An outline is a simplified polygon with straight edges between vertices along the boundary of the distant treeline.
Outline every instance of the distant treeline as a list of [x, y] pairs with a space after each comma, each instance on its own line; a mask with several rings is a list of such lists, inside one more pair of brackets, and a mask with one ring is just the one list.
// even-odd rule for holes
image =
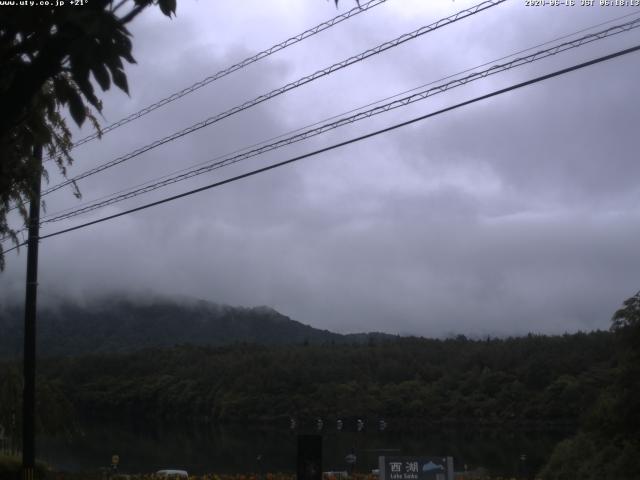
[[[577, 424], [616, 375], [614, 335], [605, 331], [558, 336], [530, 335], [522, 338], [471, 340], [461, 337], [445, 340], [403, 338], [365, 344], [276, 346], [238, 345], [222, 347], [183, 346], [166, 349], [150, 349], [128, 354], [105, 354], [44, 360], [39, 363], [41, 405], [46, 405], [47, 414], [67, 415], [74, 410], [78, 416], [88, 415], [108, 419], [143, 419], [151, 421], [246, 422], [279, 422], [287, 426], [289, 416], [304, 421], [317, 418], [331, 419], [384, 418], [391, 425], [454, 422], [492, 423], [518, 422], [537, 424]], [[8, 408], [20, 390], [15, 383], [20, 377], [5, 363], [0, 389], [1, 415], [11, 414]]]

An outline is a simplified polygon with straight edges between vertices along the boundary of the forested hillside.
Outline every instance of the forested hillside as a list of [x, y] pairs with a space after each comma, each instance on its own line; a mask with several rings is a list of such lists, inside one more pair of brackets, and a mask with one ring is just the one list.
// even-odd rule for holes
[[[314, 328], [291, 319], [268, 307], [245, 308], [227, 306], [199, 300], [162, 297], [143, 300], [133, 300], [120, 296], [111, 296], [85, 303], [64, 302], [58, 305], [41, 308], [38, 317], [38, 355], [43, 356], [69, 356], [100, 352], [108, 353], [127, 352], [152, 347], [171, 347], [182, 344], [219, 346], [242, 342], [270, 345], [283, 345], [300, 343], [313, 343], [366, 341], [370, 335], [378, 339], [392, 336], [377, 333], [344, 335]], [[0, 358], [16, 358], [20, 356], [23, 342], [23, 312], [18, 306], [0, 309]]]
[[219, 348], [184, 346], [168, 349], [151, 349], [123, 355], [97, 355], [49, 360], [40, 363], [41, 384], [64, 395], [79, 416], [146, 419], [150, 421], [249, 422], [275, 421], [287, 425], [289, 416], [301, 419], [330, 418], [386, 418], [400, 424], [455, 422], [489, 423], [518, 422], [541, 424], [576, 423], [595, 401], [601, 390], [611, 383], [615, 370], [613, 335], [605, 332], [550, 337], [542, 336], [474, 341], [463, 338], [440, 340], [408, 338], [376, 343], [345, 345], [336, 344], [278, 347], [239, 345]]

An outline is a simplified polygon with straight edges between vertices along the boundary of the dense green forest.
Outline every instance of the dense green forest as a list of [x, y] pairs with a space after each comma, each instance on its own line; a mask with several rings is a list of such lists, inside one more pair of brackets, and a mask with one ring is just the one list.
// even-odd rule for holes
[[[39, 372], [44, 402], [65, 403], [61, 413], [73, 408], [77, 414], [111, 419], [142, 418], [152, 421], [187, 420], [217, 422], [288, 422], [289, 417], [301, 419], [330, 418], [386, 418], [392, 424], [460, 422], [488, 423], [521, 422], [556, 424], [576, 424], [597, 399], [600, 391], [613, 382], [617, 367], [613, 335], [607, 332], [559, 336], [534, 336], [506, 339], [469, 340], [463, 337], [445, 340], [410, 338], [350, 345], [329, 344], [270, 347], [245, 344], [223, 347], [180, 346], [169, 349], [149, 349], [129, 354], [105, 354], [41, 361]], [[6, 366], [1, 371], [11, 372]]]
[[612, 329], [615, 334], [615, 361], [614, 378], [602, 390], [596, 402], [583, 418], [580, 430], [576, 436], [561, 443], [557, 447], [542, 474], [546, 480], [561, 480], [569, 478], [631, 480], [640, 478], [640, 291], [637, 294], [625, 301], [623, 307], [614, 313]]

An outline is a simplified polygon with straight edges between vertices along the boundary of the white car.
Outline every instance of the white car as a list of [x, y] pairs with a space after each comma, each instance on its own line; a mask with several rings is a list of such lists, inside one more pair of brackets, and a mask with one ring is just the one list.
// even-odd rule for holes
[[164, 470], [160, 470], [156, 472], [155, 477], [164, 479], [183, 480], [188, 480], [188, 475], [187, 471], [181, 470], [168, 469]]

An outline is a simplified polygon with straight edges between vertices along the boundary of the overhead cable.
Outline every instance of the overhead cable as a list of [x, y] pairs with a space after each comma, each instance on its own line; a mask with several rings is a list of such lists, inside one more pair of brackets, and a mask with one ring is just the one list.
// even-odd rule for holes
[[[416, 123], [435, 116], [503, 94], [584, 68], [635, 52], [640, 51], [640, 44], [636, 46], [622, 50], [585, 62], [525, 81], [445, 108], [363, 135], [341, 142], [261, 168], [198, 188], [121, 212], [61, 230], [40, 236], [39, 240], [50, 238], [94, 225], [182, 198], [278, 168], [301, 160], [345, 146]], [[4, 251], [7, 253], [24, 245], [23, 243]]]
[[[606, 21], [583, 28], [568, 34], [557, 37], [533, 46], [461, 71], [399, 93], [375, 101], [307, 125], [251, 145], [200, 163], [192, 167], [185, 168], [163, 176], [83, 203], [78, 206], [69, 207], [41, 217], [45, 221], [66, 213], [78, 210], [96, 203], [126, 194], [150, 185], [176, 176], [182, 173], [193, 171], [197, 168], [242, 152], [262, 146], [274, 141], [322, 124], [331, 120], [338, 119], [344, 116], [401, 96], [424, 88], [446, 80], [452, 79], [461, 75], [509, 58], [534, 50], [594, 29], [633, 16], [640, 16], [639, 12], [635, 12], [612, 18]], [[622, 32], [614, 30], [622, 30], [627, 26], [631, 28], [635, 22], [628, 22], [622, 25], [618, 25], [606, 30], [592, 34], [576, 40], [581, 41], [593, 35], [601, 35], [606, 33], [610, 36]], [[0, 240], [1, 243], [11, 238], [8, 234]], [[15, 232], [20, 233], [26, 231], [25, 227]], [[538, 55], [543, 52], [537, 52]]]
[[329, 20], [319, 24], [282, 42], [272, 46], [258, 53], [201, 80], [183, 89], [144, 108], [102, 128], [100, 133], [96, 132], [73, 143], [72, 148], [79, 146], [97, 138], [102, 135], [140, 118], [201, 88], [247, 66], [317, 34], [359, 14], [363, 13], [386, 2], [388, 0], [371, 0]]
[[507, 0], [487, 0], [472, 7], [462, 10], [455, 14], [403, 35], [337, 63], [271, 91], [221, 113], [206, 119], [119, 157], [73, 177], [43, 191], [42, 197], [66, 186], [115, 166], [160, 146], [211, 125], [223, 119], [264, 102], [292, 90], [373, 56], [443, 27], [493, 7]]
[[420, 91], [377, 107], [318, 126], [266, 145], [216, 161], [200, 167], [191, 169], [177, 175], [166, 176], [154, 183], [149, 183], [145, 185], [78, 208], [52, 215], [42, 221], [42, 224], [60, 221], [70, 218], [159, 189], [168, 185], [192, 178], [209, 172], [318, 135], [337, 128], [426, 99], [460, 86], [518, 67], [609, 37], [640, 27], [640, 17], [624, 24], [614, 26], [607, 29], [578, 38], [526, 56], [516, 58], [506, 63], [495, 65], [482, 71], [472, 73], [464, 77]]
[[[639, 12], [634, 12], [613, 18], [546, 41], [533, 46], [461, 71], [421, 85], [369, 103], [306, 125], [270, 138], [216, 157], [214, 159], [201, 162], [191, 167], [184, 168], [173, 172], [115, 192], [87, 201], [75, 206], [63, 209], [40, 218], [46, 219], [84, 207], [152, 184], [162, 180], [167, 179], [182, 173], [191, 171], [198, 167], [210, 164], [215, 161], [258, 147], [305, 130], [365, 109], [416, 91], [443, 81], [448, 80], [492, 64], [553, 43], [594, 29], [632, 16], [640, 16]], [[1, 241], [7, 240], [8, 236], [0, 240]]]

